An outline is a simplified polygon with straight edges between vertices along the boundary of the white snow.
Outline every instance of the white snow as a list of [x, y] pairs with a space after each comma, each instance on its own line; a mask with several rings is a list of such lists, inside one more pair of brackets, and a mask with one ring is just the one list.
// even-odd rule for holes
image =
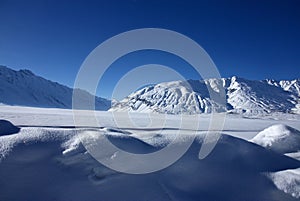
[[300, 132], [297, 130], [291, 127], [281, 124], [275, 124], [277, 125], [272, 125], [272, 126], [265, 129], [256, 135], [251, 141], [262, 146], [273, 150], [277, 152], [284, 153], [282, 154], [287, 153], [296, 152], [300, 150]]
[[[72, 107], [72, 89], [35, 75], [31, 71], [25, 70], [15, 71], [0, 65], [0, 200], [7, 201], [29, 200], [34, 201], [96, 200], [115, 201], [177, 200], [234, 201], [246, 200], [253, 201], [291, 201], [300, 199], [300, 115], [300, 87], [299, 80], [272, 80], [254, 81], [236, 77], [218, 79], [175, 81], [146, 86], [134, 92], [120, 102], [113, 100], [113, 106], [109, 112], [97, 111], [75, 111], [83, 121], [75, 125]], [[105, 137], [120, 149], [137, 155], [159, 151], [175, 140], [174, 150], [179, 149], [186, 140], [196, 137], [191, 146], [180, 159], [170, 166], [162, 170], [148, 174], [137, 175], [125, 174], [108, 168], [94, 159], [81, 142], [90, 144]], [[223, 129], [217, 131], [223, 134], [213, 150], [205, 159], [199, 159], [199, 152], [211, 122], [216, 123], [211, 117], [212, 111], [227, 114]], [[121, 153], [117, 151], [109, 152], [101, 146], [99, 156], [106, 161], [113, 161], [119, 159]], [[96, 110], [107, 110], [110, 106], [110, 101], [96, 97]], [[121, 167], [138, 168], [142, 161], [126, 162]], [[92, 97], [89, 93], [76, 89], [80, 92], [83, 104], [87, 97]], [[95, 116], [98, 126], [93, 125], [88, 117], [92, 112]], [[222, 91], [226, 93], [226, 100], [222, 102]], [[154, 165], [165, 161], [152, 160]], [[212, 100], [211, 95], [216, 99]]]
[[[295, 159], [300, 161], [300, 131], [288, 126], [281, 124], [277, 124], [265, 129], [259, 133], [254, 138], [249, 141], [251, 141], [262, 146]], [[300, 198], [300, 168], [295, 169], [289, 169], [271, 173], [266, 173], [269, 177], [274, 183], [277, 188], [291, 195], [296, 198]]]
[[[227, 115], [224, 129], [224, 133], [239, 137], [239, 138], [223, 135], [212, 153], [205, 159], [199, 161], [198, 154], [200, 149], [210, 121], [210, 114], [192, 115], [182, 116], [188, 121], [180, 128], [180, 116], [168, 115], [152, 114], [152, 121], [148, 120], [148, 114], [138, 113], [130, 113], [130, 119], [136, 124], [134, 129], [126, 119], [126, 114], [118, 114], [121, 126], [117, 126], [111, 112], [95, 112], [99, 122], [99, 128], [91, 128], [81, 124], [79, 128], [73, 128], [74, 124], [71, 110], [61, 109], [48, 109], [24, 107], [2, 106], [0, 108], [0, 119], [5, 119], [20, 127], [20, 131], [15, 130], [15, 134], [4, 135], [0, 136], [0, 200], [45, 200], [43, 201], [54, 200], [60, 201], [69, 200], [77, 201], [82, 200], [104, 200], [109, 201], [126, 200], [202, 200], [209, 201], [220, 200], [224, 201], [257, 200], [279, 201], [292, 200], [297, 200], [298, 191], [297, 180], [299, 174], [289, 170], [299, 170], [300, 162], [278, 153], [269, 151], [261, 147], [243, 140], [251, 138], [265, 127], [281, 122], [299, 129], [299, 115], [284, 115], [276, 114], [273, 119], [269, 116], [264, 119], [251, 118], [244, 118], [239, 115]], [[190, 135], [196, 134], [197, 138], [183, 157], [171, 166], [163, 170], [149, 174], [141, 175], [132, 175], [120, 173], [110, 169], [97, 162], [80, 143], [86, 132], [93, 132], [95, 136], [103, 135], [110, 139], [115, 145], [124, 150], [135, 153], [147, 153], [156, 151], [168, 145], [174, 138], [179, 129], [183, 140]], [[119, 155], [118, 151], [110, 154], [102, 153], [109, 160], [113, 160]], [[270, 183], [264, 172], [268, 172], [270, 176], [276, 178], [275, 186]], [[200, 122], [198, 130], [192, 130], [196, 122]], [[12, 131], [8, 129], [3, 129], [4, 134]], [[289, 127], [283, 126], [282, 130], [288, 129], [290, 131]], [[282, 175], [290, 177], [286, 180]], [[289, 172], [283, 174], [284, 170]], [[288, 184], [282, 182], [287, 180]], [[288, 189], [282, 191], [277, 189]]]
[[[34, 74], [28, 70], [22, 70], [16, 71], [0, 65], [0, 103], [10, 105], [31, 106], [35, 107], [58, 108], [72, 108], [72, 101], [73, 89], [60, 84], [56, 82], [52, 82]], [[98, 110], [107, 110], [110, 106], [110, 101], [99, 97], [95, 97], [95, 108]], [[76, 89], [80, 95], [83, 101], [88, 97], [92, 96], [85, 91]]]
[[269, 173], [271, 174], [269, 176], [274, 183], [278, 189], [282, 190], [286, 193], [290, 194], [294, 197], [296, 198], [300, 198], [300, 168], [296, 168], [298, 169], [293, 169], [285, 170], [273, 173]]
[[[289, 112], [298, 113], [299, 109], [299, 84], [299, 80], [277, 82], [270, 80], [256, 81], [239, 78], [234, 76], [230, 78], [199, 80], [177, 81], [162, 83], [152, 86], [145, 87], [131, 94], [123, 100], [114, 104], [110, 111], [132, 111], [177, 114], [181, 113], [188, 114], [210, 113], [213, 111], [220, 112], [227, 111], [233, 113], [242, 113], [248, 116], [252, 116], [263, 115], [275, 112]], [[226, 103], [220, 103], [221, 97], [220, 92], [225, 90], [226, 96]], [[214, 99], [210, 98], [213, 94]]]

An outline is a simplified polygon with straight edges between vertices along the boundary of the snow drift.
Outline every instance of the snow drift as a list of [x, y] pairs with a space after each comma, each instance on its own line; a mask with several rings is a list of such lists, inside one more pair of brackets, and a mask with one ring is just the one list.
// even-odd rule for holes
[[286, 153], [296, 152], [300, 150], [300, 131], [286, 125], [281, 124], [277, 124], [269, 127], [265, 129], [256, 135], [251, 141], [262, 146], [275, 151], [281, 153], [285, 154]]
[[269, 176], [274, 183], [278, 189], [280, 189], [296, 198], [300, 199], [300, 168], [296, 168], [298, 169], [292, 169], [280, 171], [273, 173], [269, 174]]
[[[127, 151], [135, 153], [146, 153], [159, 150], [163, 144], [168, 144], [166, 137], [173, 134], [174, 130], [167, 130], [169, 135], [158, 136], [156, 135], [143, 141], [139, 136], [139, 132], [133, 133], [111, 128], [91, 129], [34, 128], [33, 127], [21, 128], [19, 133], [0, 137], [0, 155], [1, 159], [0, 166], [0, 200], [32, 200], [55, 200], [59, 201], [68, 200], [78, 201], [83, 200], [95, 201], [100, 200], [113, 201], [122, 200], [126, 201], [133, 200], [173, 200], [238, 201], [242, 200], [257, 201], [265, 200], [272, 201], [292, 201], [297, 199], [277, 189], [262, 172], [275, 172], [295, 168], [300, 168], [300, 162], [286, 156], [270, 151], [252, 143], [231, 136], [223, 135], [212, 153], [205, 159], [199, 161], [198, 154], [204, 137], [200, 133], [190, 148], [182, 158], [167, 168], [150, 174], [138, 175], [123, 174], [107, 168], [93, 159], [81, 144], [79, 138], [85, 136], [86, 132], [92, 131], [107, 137], [116, 145]], [[105, 157], [113, 157], [109, 155]]]
[[10, 122], [9, 121], [0, 119], [0, 136], [5, 135], [7, 135], [17, 133], [20, 131], [20, 127], [19, 129], [17, 126], [15, 126]]
[[[256, 135], [251, 141], [275, 152], [287, 155], [288, 156], [294, 158], [298, 160], [300, 159], [300, 131], [288, 126], [281, 124], [276, 124], [265, 129], [261, 132]], [[277, 188], [282, 190], [286, 193], [290, 193], [293, 197], [300, 198], [300, 168], [295, 169], [289, 169], [267, 174], [272, 181], [273, 181]]]

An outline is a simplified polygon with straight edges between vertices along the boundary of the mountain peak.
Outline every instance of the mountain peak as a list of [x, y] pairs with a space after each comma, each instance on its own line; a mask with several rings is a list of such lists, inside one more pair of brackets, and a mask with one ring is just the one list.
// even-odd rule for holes
[[27, 69], [22, 69], [20, 70], [19, 71], [19, 72], [25, 75], [31, 76], [35, 76], [35, 74], [31, 71]]
[[[29, 70], [24, 69], [16, 71], [4, 66], [0, 66], [0, 88], [1, 94], [0, 99], [0, 103], [11, 105], [29, 106], [40, 107], [65, 108], [72, 109], [72, 101], [73, 89], [55, 82], [48, 80], [36, 75]], [[110, 101], [99, 97], [95, 97], [95, 106], [96, 110], [107, 110], [111, 105]], [[85, 91], [81, 90], [80, 94], [83, 100], [85, 100], [92, 95]]]
[[[299, 89], [298, 85], [292, 82], [284, 82], [276, 84], [276, 85], [272, 82], [249, 80], [235, 76], [228, 78], [197, 80], [183, 80], [160, 83], [150, 88], [144, 88], [131, 94], [125, 99], [114, 105], [110, 110], [113, 111], [128, 111], [153, 112], [175, 114], [181, 113], [192, 114], [218, 112], [226, 111], [234, 113], [245, 113], [255, 115], [276, 112], [294, 112], [297, 108], [297, 98], [299, 95]], [[226, 103], [218, 103], [211, 98], [211, 93], [218, 96], [224, 90], [226, 94]]]
[[35, 74], [31, 71], [27, 69], [21, 69], [17, 71], [18, 70], [14, 70], [10, 68], [9, 68], [6, 66], [0, 65], [0, 72], [5, 73], [3, 74], [8, 74], [9, 72], [14, 74], [19, 73], [25, 75], [31, 76], [35, 76]]

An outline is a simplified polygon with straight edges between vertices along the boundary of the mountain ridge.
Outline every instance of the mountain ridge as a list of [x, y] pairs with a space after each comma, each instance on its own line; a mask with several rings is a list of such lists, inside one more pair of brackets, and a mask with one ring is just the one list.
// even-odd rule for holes
[[[150, 112], [174, 114], [193, 114], [217, 112], [245, 113], [250, 114], [266, 114], [274, 112], [295, 113], [299, 113], [300, 104], [300, 79], [279, 81], [261, 80], [250, 80], [235, 76], [228, 78], [198, 80], [176, 81], [160, 83], [150, 87], [145, 87], [131, 94], [119, 102], [114, 104], [110, 111], [127, 111]], [[218, 104], [218, 99], [223, 99], [216, 94], [224, 91], [226, 96], [226, 103]], [[214, 98], [210, 98], [212, 94]]]
[[[121, 101], [110, 101], [99, 97], [95, 97], [95, 110], [123, 111], [150, 112], [172, 114], [195, 114], [217, 112], [224, 112], [255, 115], [260, 114], [268, 114], [274, 112], [293, 113], [300, 114], [300, 79], [288, 80], [276, 80], [272, 79], [258, 80], [250, 80], [235, 76], [227, 78], [222, 78], [218, 79], [214, 78], [203, 80], [181, 80], [148, 85], [140, 88], [129, 95]], [[73, 89], [58, 83], [49, 80], [34, 74], [31, 70], [24, 69], [17, 71], [4, 66], [0, 65], [0, 103], [11, 105], [27, 106], [52, 108], [72, 108], [72, 101]], [[76, 89], [82, 96], [82, 101], [87, 100], [92, 95], [83, 90]]]
[[[79, 92], [83, 99], [92, 96], [91, 94], [83, 90], [79, 89], [73, 89], [57, 82], [54, 82], [37, 75], [36, 75], [31, 71], [26, 69], [22, 69], [17, 71], [9, 68], [5, 66], [0, 65], [0, 103], [10, 105], [31, 106], [36, 107], [57, 108], [61, 108], [72, 109], [72, 100], [73, 90], [77, 90]], [[103, 98], [95, 97], [95, 110], [106, 110], [110, 108], [111, 102]]]

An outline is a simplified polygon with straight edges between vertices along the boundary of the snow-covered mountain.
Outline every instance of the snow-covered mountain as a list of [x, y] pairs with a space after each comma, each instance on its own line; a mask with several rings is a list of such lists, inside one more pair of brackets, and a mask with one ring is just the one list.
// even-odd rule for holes
[[286, 80], [279, 81], [273, 80], [265, 80], [269, 83], [268, 84], [277, 86], [277, 87], [279, 86], [285, 90], [286, 91], [290, 91], [295, 93], [300, 94], [300, 79], [296, 79], [294, 80], [290, 80], [292, 81]]
[[[236, 113], [261, 114], [275, 112], [290, 112], [299, 113], [299, 103], [300, 91], [299, 93], [300, 80], [286, 81], [276, 81], [268, 80], [256, 81], [239, 78], [234, 76], [230, 78], [215, 79], [179, 81], [167, 82], [145, 87], [131, 94], [120, 102], [114, 104], [110, 111], [130, 111], [151, 112], [175, 114], [183, 113], [188, 114], [209, 113], [213, 111], [219, 112], [226, 111]], [[222, 103], [221, 99], [222, 95], [219, 93], [223, 91], [226, 93], [226, 102]], [[215, 96], [212, 100], [210, 95]]]
[[110, 110], [116, 110], [121, 111], [126, 110], [147, 112], [152, 111], [160, 113], [169, 113], [173, 114], [184, 113], [210, 113], [213, 107], [220, 112], [225, 111], [225, 106], [214, 101], [209, 98], [209, 92], [206, 86], [206, 82], [216, 93], [219, 91], [219, 87], [222, 87], [222, 80], [218, 80], [214, 80], [200, 81], [195, 81], [191, 80], [187, 82], [185, 81], [180, 81], [168, 82], [146, 87], [141, 89], [134, 93], [130, 95], [122, 101], [114, 104], [114, 107]]
[[298, 99], [296, 104], [294, 108], [292, 108], [292, 112], [295, 113], [300, 114], [300, 79], [297, 79], [289, 81], [287, 80], [278, 81], [272, 80], [267, 80], [268, 83], [272, 85], [279, 86], [285, 90], [285, 91], [289, 91], [297, 95], [298, 95]]
[[[60, 84], [43, 78], [34, 74], [28, 70], [22, 70], [16, 71], [8, 68], [4, 66], [0, 66], [0, 103], [11, 105], [33, 106], [36, 107], [59, 108], [72, 108], [72, 99], [73, 89]], [[106, 110], [110, 108], [111, 102], [103, 98], [95, 97], [95, 108], [98, 110]], [[87, 92], [82, 90], [76, 89], [81, 94], [83, 99], [92, 95]]]

